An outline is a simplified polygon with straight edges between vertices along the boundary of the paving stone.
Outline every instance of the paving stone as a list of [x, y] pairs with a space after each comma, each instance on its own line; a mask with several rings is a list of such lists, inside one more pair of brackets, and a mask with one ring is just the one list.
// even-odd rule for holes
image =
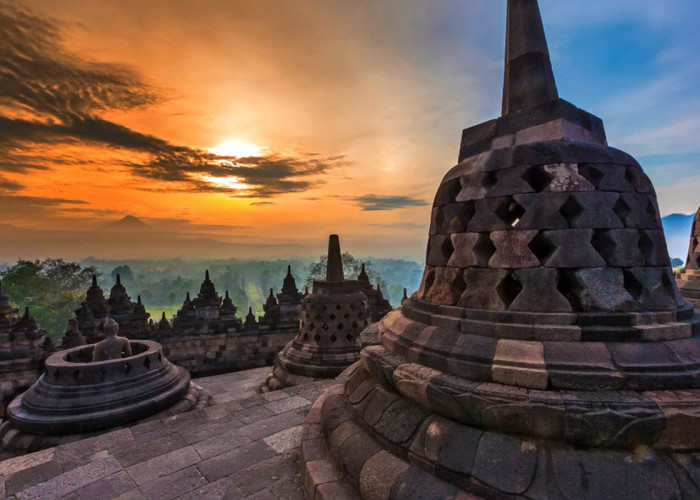
[[66, 500], [73, 500], [105, 498], [114, 498], [137, 489], [136, 485], [125, 471], [122, 471], [107, 477], [103, 478], [76, 490], [72, 493], [63, 497]]
[[69, 494], [83, 487], [98, 480], [116, 473], [122, 470], [118, 462], [109, 456], [108, 458], [97, 460], [68, 472], [61, 474], [41, 483], [26, 489], [16, 494], [17, 499], [35, 499], [54, 498]]
[[197, 425], [179, 429], [178, 432], [188, 444], [193, 444], [221, 434], [233, 429], [245, 427], [242, 421], [234, 414], [214, 420], [208, 420]]
[[7, 495], [12, 495], [31, 486], [39, 485], [63, 473], [63, 470], [57, 462], [53, 461], [44, 462], [30, 466], [27, 468], [18, 470], [4, 477], [4, 481], [5, 491]]
[[140, 486], [150, 481], [163, 477], [190, 466], [198, 463], [201, 459], [192, 446], [188, 446], [169, 453], [161, 455], [144, 462], [139, 463], [126, 469], [130, 476], [136, 484]]
[[274, 414], [278, 414], [309, 406], [313, 403], [301, 396], [297, 395], [281, 400], [272, 402], [265, 405], [264, 407]]
[[234, 485], [232, 485], [229, 478], [225, 477], [200, 488], [194, 491], [186, 493], [177, 498], [184, 500], [218, 500], [227, 499], [234, 500], [244, 498], [242, 492]]
[[146, 445], [143, 443], [128, 443], [122, 447], [115, 448], [111, 453], [119, 462], [122, 467], [126, 468], [138, 463], [175, 451], [188, 445], [178, 432], [171, 432], [165, 436], [150, 442]]
[[230, 475], [265, 459], [270, 458], [276, 454], [274, 450], [261, 440], [247, 444], [231, 451], [200, 462], [197, 466], [200, 471], [209, 482], [212, 482]]
[[241, 435], [239, 431], [236, 429], [212, 437], [203, 441], [198, 442], [192, 445], [195, 450], [203, 460], [231, 451], [247, 444], [251, 443], [251, 439], [247, 436]]
[[288, 453], [299, 449], [301, 442], [303, 427], [300, 425], [279, 432], [270, 436], [263, 438], [264, 442], [279, 454]]
[[235, 413], [236, 418], [240, 419], [243, 424], [249, 424], [263, 420], [270, 417], [275, 414], [264, 406], [254, 406], [239, 411]]
[[301, 486], [298, 468], [298, 457], [291, 455], [285, 456], [277, 456], [266, 459], [234, 473], [229, 476], [231, 483], [237, 487], [243, 495], [248, 496], [266, 488], [275, 499], [285, 496], [298, 498], [301, 494]]
[[143, 494], [152, 499], [167, 500], [174, 498], [202, 487], [208, 484], [207, 480], [202, 476], [196, 466], [191, 466], [168, 475], [141, 485], [140, 489]]

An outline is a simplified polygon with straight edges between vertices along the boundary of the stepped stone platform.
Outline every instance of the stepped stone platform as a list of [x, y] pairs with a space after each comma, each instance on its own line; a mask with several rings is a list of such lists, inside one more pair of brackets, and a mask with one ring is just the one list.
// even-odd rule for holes
[[304, 499], [298, 461], [304, 421], [311, 405], [333, 381], [320, 381], [264, 394], [256, 392], [269, 367], [197, 379], [196, 383], [214, 396], [213, 406], [152, 421], [0, 462], [0, 498], [28, 499], [33, 498], [52, 499], [56, 498], [189, 499], [253, 498], [258, 499]]

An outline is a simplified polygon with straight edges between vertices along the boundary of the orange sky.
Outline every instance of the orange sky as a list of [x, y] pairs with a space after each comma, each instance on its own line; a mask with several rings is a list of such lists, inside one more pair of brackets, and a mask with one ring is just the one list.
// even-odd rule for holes
[[[164, 230], [207, 233], [253, 241], [291, 243], [321, 241], [334, 231], [368, 254], [375, 245], [397, 255], [423, 255], [431, 201], [441, 177], [455, 162], [462, 128], [498, 115], [506, 2], [458, 1], [355, 0], [351, 2], [307, 0], [130, 0], [86, 2], [82, 0], [22, 0], [11, 5], [0, 2], [0, 36], [10, 39], [0, 45], [0, 57], [15, 64], [12, 85], [0, 100], [0, 146], [10, 152], [0, 173], [0, 208], [13, 214], [4, 221], [20, 227], [43, 229], [94, 229], [130, 213]], [[256, 146], [261, 156], [253, 159], [220, 158], [212, 152], [221, 144], [238, 141]]]

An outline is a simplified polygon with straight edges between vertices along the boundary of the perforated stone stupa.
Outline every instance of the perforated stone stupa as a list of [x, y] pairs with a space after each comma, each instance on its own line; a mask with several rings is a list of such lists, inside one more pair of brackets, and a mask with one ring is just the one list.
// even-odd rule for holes
[[311, 381], [318, 378], [334, 378], [359, 358], [358, 338], [361, 331], [371, 322], [367, 296], [361, 292], [358, 281], [345, 279], [343, 270], [339, 239], [337, 235], [331, 235], [329, 239], [326, 280], [314, 280], [313, 293], [306, 296], [301, 303], [301, 317], [299, 323], [299, 334], [278, 355], [276, 364], [262, 388], [263, 391], [275, 390]]
[[[379, 323], [379, 345], [363, 349], [360, 362], [345, 373], [346, 383], [328, 391], [311, 415], [301, 454], [308, 497], [323, 497], [333, 488], [368, 498], [454, 498], [460, 491], [489, 498], [700, 498], [700, 463], [694, 452], [700, 448], [700, 332], [694, 308], [681, 297], [674, 280], [652, 184], [632, 156], [607, 146], [602, 121], [558, 97], [537, 0], [509, 0], [502, 117], [464, 130], [458, 164], [444, 176], [432, 209], [426, 268], [420, 289]], [[326, 486], [316, 479], [325, 466], [344, 478]]]
[[681, 272], [677, 282], [679, 288], [684, 297], [693, 302], [696, 307], [700, 308], [700, 209], [698, 209], [694, 218], [691, 233], [688, 254], [685, 267]]

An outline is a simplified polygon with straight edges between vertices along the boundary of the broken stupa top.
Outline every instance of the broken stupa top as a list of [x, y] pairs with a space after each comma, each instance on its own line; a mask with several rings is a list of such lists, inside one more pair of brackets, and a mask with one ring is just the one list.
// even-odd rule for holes
[[[463, 319], [465, 331], [476, 331], [503, 338], [577, 340], [656, 340], [691, 336], [691, 324], [680, 325], [675, 321], [688, 318], [694, 313], [676, 289], [653, 186], [636, 161], [621, 151], [607, 147], [602, 120], [558, 98], [537, 1], [531, 0], [509, 1], [502, 118], [464, 130], [458, 165], [447, 173], [437, 193], [433, 207], [425, 275], [414, 305], [422, 314], [436, 312], [434, 305], [456, 307], [449, 311]], [[639, 328], [641, 315], [645, 325], [658, 325], [657, 329]]]
[[690, 237], [689, 248], [685, 267], [681, 272], [679, 277], [677, 283], [684, 297], [693, 302], [696, 307], [700, 307], [700, 209], [698, 209], [694, 218]]

